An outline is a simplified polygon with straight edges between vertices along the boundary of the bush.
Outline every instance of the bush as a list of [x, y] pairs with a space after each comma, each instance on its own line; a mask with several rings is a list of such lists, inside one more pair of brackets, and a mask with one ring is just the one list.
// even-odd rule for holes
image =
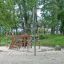
[[47, 36], [45, 35], [41, 35], [43, 34], [39, 35], [39, 39], [47, 39]]

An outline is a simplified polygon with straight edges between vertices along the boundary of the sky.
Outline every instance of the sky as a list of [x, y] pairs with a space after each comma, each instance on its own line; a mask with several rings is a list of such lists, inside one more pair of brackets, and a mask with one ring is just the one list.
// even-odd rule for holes
[[41, 17], [41, 13], [40, 15], [41, 11], [40, 8], [38, 11], [37, 9], [37, 14], [40, 18]]
[[[41, 17], [41, 9], [38, 9], [37, 12], [38, 19], [42, 18]], [[43, 6], [44, 5], [40, 5], [39, 8], [42, 8]]]

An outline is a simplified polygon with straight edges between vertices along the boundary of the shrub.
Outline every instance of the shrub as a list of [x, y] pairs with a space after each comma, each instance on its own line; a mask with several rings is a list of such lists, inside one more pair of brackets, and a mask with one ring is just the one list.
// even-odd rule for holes
[[47, 36], [45, 35], [41, 35], [43, 34], [39, 35], [39, 39], [47, 39]]

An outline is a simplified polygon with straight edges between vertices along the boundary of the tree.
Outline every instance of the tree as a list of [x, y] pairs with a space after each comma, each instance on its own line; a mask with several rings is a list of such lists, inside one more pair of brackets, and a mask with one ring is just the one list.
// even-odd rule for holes
[[43, 5], [42, 10], [42, 15], [43, 19], [46, 19], [44, 20], [49, 21], [49, 25], [51, 28], [51, 34], [54, 34], [55, 32], [55, 28], [58, 23], [58, 16], [59, 10], [58, 1], [56, 0], [43, 0], [43, 4], [41, 5]]

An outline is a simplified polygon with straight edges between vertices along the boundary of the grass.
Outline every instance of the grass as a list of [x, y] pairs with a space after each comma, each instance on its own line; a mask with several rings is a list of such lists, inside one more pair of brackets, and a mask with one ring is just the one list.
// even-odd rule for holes
[[43, 46], [54, 46], [59, 45], [63, 47], [64, 47], [64, 36], [60, 35], [45, 35], [46, 38], [45, 39], [41, 39], [40, 41], [40, 45]]
[[[42, 37], [40, 41], [39, 41], [41, 46], [54, 46], [59, 45], [63, 47], [64, 47], [64, 36], [60, 35], [43, 35], [43, 39]], [[7, 36], [1, 36], [0, 39], [0, 45], [6, 45], [11, 43], [11, 37], [10, 36], [6, 37]], [[38, 43], [37, 44], [38, 46]]]
[[0, 39], [0, 44], [1, 46], [6, 45], [11, 43], [11, 37], [9, 36], [5, 37], [7, 36], [1, 36]]

